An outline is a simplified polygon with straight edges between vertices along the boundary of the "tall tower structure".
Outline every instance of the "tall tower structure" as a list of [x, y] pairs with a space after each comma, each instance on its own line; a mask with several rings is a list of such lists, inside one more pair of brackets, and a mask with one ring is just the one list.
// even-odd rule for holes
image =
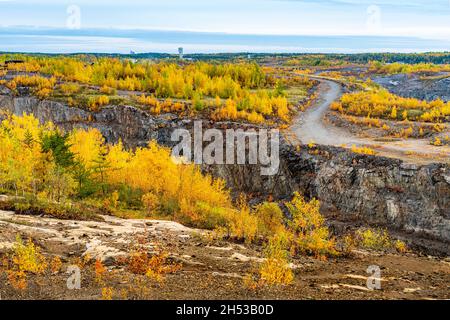
[[184, 60], [183, 59], [184, 52], [183, 47], [179, 47], [178, 49], [179, 57], [180, 60]]

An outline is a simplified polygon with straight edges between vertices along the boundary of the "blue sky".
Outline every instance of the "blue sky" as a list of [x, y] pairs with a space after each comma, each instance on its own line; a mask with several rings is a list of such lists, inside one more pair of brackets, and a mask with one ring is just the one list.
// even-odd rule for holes
[[99, 28], [178, 30], [193, 31], [256, 34], [327, 35], [382, 35], [413, 36], [437, 39], [450, 39], [450, 0], [437, 0], [431, 1], [421, 0], [315, 0], [166, 0], [162, 1], [152, 0], [130, 0], [126, 1], [98, 0], [0, 0], [0, 29], [15, 26], [23, 26], [65, 28], [69, 17], [66, 9], [71, 5], [77, 5], [80, 9], [80, 25], [81, 29]]

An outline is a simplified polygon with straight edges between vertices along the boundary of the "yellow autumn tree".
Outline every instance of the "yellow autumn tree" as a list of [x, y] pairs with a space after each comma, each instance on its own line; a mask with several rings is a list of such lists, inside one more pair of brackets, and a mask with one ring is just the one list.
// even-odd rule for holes
[[82, 130], [78, 129], [73, 131], [70, 135], [69, 142], [70, 146], [70, 150], [75, 156], [78, 161], [84, 164], [86, 168], [91, 169], [95, 167], [100, 158], [104, 155], [106, 151], [106, 147], [104, 144], [104, 139], [101, 133], [96, 129], [90, 129], [86, 130]]
[[21, 117], [13, 115], [9, 117], [1, 123], [0, 130], [0, 167], [0, 176], [1, 184], [5, 187], [11, 185], [16, 192], [31, 192], [36, 193], [39, 188], [44, 176], [48, 170], [49, 160], [42, 152], [41, 147], [41, 137], [47, 132], [54, 130], [53, 125], [49, 124], [40, 127], [38, 120], [32, 116], [25, 114]]

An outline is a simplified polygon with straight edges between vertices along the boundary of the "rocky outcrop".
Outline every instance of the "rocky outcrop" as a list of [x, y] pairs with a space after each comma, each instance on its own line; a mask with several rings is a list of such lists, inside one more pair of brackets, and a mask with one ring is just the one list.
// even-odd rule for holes
[[446, 78], [444, 74], [441, 78], [421, 79], [419, 75], [397, 74], [396, 75], [379, 77], [373, 78], [374, 82], [378, 83], [393, 93], [403, 97], [412, 98], [429, 101], [440, 99], [444, 101], [450, 101], [450, 76]]
[[438, 164], [419, 166], [404, 163], [400, 160], [371, 156], [359, 155], [337, 148], [319, 147], [317, 155], [310, 156], [306, 146], [303, 151], [298, 152], [287, 146], [283, 152], [283, 158], [297, 186], [303, 193], [321, 200], [325, 210], [338, 213], [338, 217], [349, 220], [355, 219], [373, 224], [399, 229], [418, 234], [424, 234], [445, 241], [450, 241], [450, 169], [448, 165]]
[[17, 234], [30, 238], [38, 239], [43, 247], [62, 256], [70, 255], [81, 256], [88, 256], [92, 259], [99, 259], [108, 266], [127, 256], [137, 237], [149, 234], [160, 237], [171, 237], [173, 241], [190, 239], [193, 234], [202, 235], [204, 231], [186, 227], [176, 222], [156, 220], [145, 220], [123, 219], [111, 216], [103, 216], [101, 222], [88, 221], [60, 220], [44, 217], [18, 215], [13, 212], [0, 211], [0, 253], [13, 247]]
[[[450, 242], [450, 167], [444, 164], [434, 164], [423, 166], [410, 165], [399, 160], [355, 154], [340, 148], [330, 147], [318, 147], [314, 150], [304, 147], [296, 149], [283, 141], [281, 149], [280, 169], [276, 176], [261, 176], [259, 165], [225, 165], [203, 166], [203, 170], [224, 179], [235, 192], [244, 192], [263, 197], [270, 195], [277, 199], [288, 198], [297, 190], [309, 197], [315, 197], [321, 200], [324, 212], [333, 213], [340, 219], [356, 220], [429, 236], [442, 241]], [[65, 129], [93, 127], [99, 129], [103, 134], [107, 142], [117, 142], [120, 138], [127, 147], [143, 146], [152, 138], [164, 145], [173, 146], [169, 136], [174, 128], [192, 128], [192, 120], [182, 120], [173, 115], [164, 115], [155, 117], [133, 107], [121, 106], [106, 107], [96, 114], [75, 108], [71, 108], [60, 103], [38, 100], [31, 97], [12, 97], [3, 94], [0, 98], [0, 107], [16, 114], [32, 113], [42, 121], [52, 121]], [[218, 128], [223, 129], [234, 124], [215, 124]]]
[[257, 166], [217, 166], [204, 168], [210, 172], [225, 179], [231, 188], [255, 195], [267, 196], [269, 194], [278, 199], [290, 197], [296, 190], [310, 198], [316, 197], [321, 200], [323, 212], [339, 220], [348, 221], [357, 221], [363, 224], [371, 224], [404, 231], [450, 243], [450, 166], [443, 164], [435, 164], [420, 166], [405, 163], [400, 160], [355, 154], [339, 148], [320, 146], [313, 150], [304, 145], [299, 151], [287, 144], [282, 144], [279, 174], [267, 177], [260, 175]]
[[111, 106], [102, 108], [100, 112], [90, 112], [77, 108], [73, 108], [61, 103], [47, 100], [40, 100], [34, 97], [29, 96], [13, 97], [9, 95], [0, 95], [0, 108], [17, 115], [28, 114], [32, 114], [43, 123], [50, 121], [56, 125], [66, 130], [71, 130], [75, 128], [97, 128], [103, 135], [108, 143], [114, 143], [121, 139], [127, 147], [144, 146], [151, 140], [155, 140], [161, 143], [170, 140], [170, 134], [173, 128], [183, 126], [183, 121], [172, 115], [167, 115], [156, 117], [152, 117], [145, 112], [129, 106]]

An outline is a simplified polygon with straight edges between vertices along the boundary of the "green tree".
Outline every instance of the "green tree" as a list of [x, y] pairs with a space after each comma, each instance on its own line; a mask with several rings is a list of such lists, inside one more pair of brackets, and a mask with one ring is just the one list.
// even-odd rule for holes
[[68, 143], [69, 135], [67, 134], [62, 135], [59, 131], [55, 131], [44, 136], [42, 140], [42, 148], [43, 152], [47, 153], [51, 152], [52, 155], [57, 166], [64, 168], [70, 167], [74, 165], [74, 154], [70, 150], [70, 146]]

